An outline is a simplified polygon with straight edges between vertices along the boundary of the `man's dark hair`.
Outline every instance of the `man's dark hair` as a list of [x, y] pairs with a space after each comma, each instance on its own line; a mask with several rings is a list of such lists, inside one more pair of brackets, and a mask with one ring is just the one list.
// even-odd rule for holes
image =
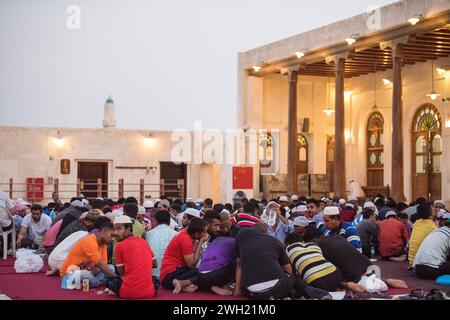
[[213, 210], [217, 212], [218, 213], [222, 212], [225, 207], [223, 204], [219, 203], [213, 205]]
[[396, 209], [397, 205], [397, 204], [394, 199], [390, 198], [388, 198], [388, 200], [386, 202], [385, 206], [393, 209]]
[[104, 201], [100, 199], [95, 199], [92, 204], [92, 208], [95, 209], [97, 209], [102, 210], [105, 205], [105, 201]]
[[174, 199], [172, 203], [175, 204], [179, 204], [181, 207], [183, 204], [183, 203], [181, 199], [179, 198], [175, 198], [177, 199]]
[[288, 246], [291, 244], [304, 241], [303, 240], [303, 237], [299, 234], [295, 232], [292, 232], [288, 234], [285, 239], [285, 245]]
[[124, 202], [124, 205], [130, 203], [136, 204], [137, 206], [138, 202], [137, 199], [135, 197], [129, 196], [131, 197], [126, 198]]
[[415, 200], [415, 204], [418, 205], [422, 203], [426, 203], [428, 201], [423, 197], [419, 197]]
[[418, 218], [421, 219], [429, 219], [431, 215], [431, 206], [429, 203], [425, 202], [426, 203], [421, 203], [417, 206], [417, 210]]
[[307, 200], [306, 196], [300, 196], [298, 200], [300, 202], [306, 202]]
[[54, 202], [50, 202], [47, 204], [47, 208], [50, 209], [52, 209], [56, 207], [56, 203]]
[[33, 204], [31, 207], [31, 211], [34, 211], [39, 210], [42, 214], [43, 209], [42, 205], [38, 204]]
[[137, 204], [133, 203], [126, 203], [123, 208], [123, 210], [124, 214], [134, 219], [136, 219], [138, 211], [138, 207]]
[[308, 204], [312, 203], [315, 204], [315, 205], [318, 209], [320, 206], [320, 201], [314, 198], [309, 198], [311, 199], [307, 199], [306, 202]]
[[204, 205], [209, 207], [212, 208], [213, 204], [213, 200], [210, 198], [206, 198], [204, 201]]
[[397, 203], [397, 204], [396, 208], [395, 208], [397, 212], [401, 212], [407, 208], [409, 207], [406, 203], [402, 202], [401, 202]]
[[262, 199], [261, 202], [264, 206], [267, 206], [268, 202], [267, 199]]
[[253, 204], [249, 203], [248, 203], [246, 204], [245, 204], [243, 208], [245, 213], [251, 214], [255, 214], [254, 213], [256, 209], [256, 208]]
[[195, 208], [195, 203], [191, 202], [187, 202], [186, 204], [186, 208]]
[[378, 199], [374, 202], [375, 206], [379, 209], [383, 207], [383, 205], [384, 207], [386, 203], [384, 198], [380, 198]]
[[209, 210], [207, 210], [204, 215], [203, 218], [205, 220], [209, 223], [212, 222], [213, 219], [217, 219], [217, 220], [221, 221], [221, 217], [220, 216], [217, 212], [211, 209]]
[[123, 205], [126, 199], [123, 197], [122, 197], [118, 199], [117, 204], [119, 205]]
[[101, 231], [106, 228], [113, 229], [114, 229], [113, 223], [111, 221], [108, 217], [102, 216], [95, 220], [94, 224], [94, 228], [98, 229]]
[[172, 209], [179, 213], [180, 211], [181, 213], [181, 209], [183, 207], [179, 204], [174, 202], [171, 206]]
[[170, 224], [170, 214], [168, 211], [164, 210], [160, 210], [155, 213], [155, 220], [157, 221], [158, 225], [161, 224], [171, 225]]
[[368, 219], [375, 214], [374, 213], [373, 211], [369, 209], [365, 209], [362, 213], [363, 219]]
[[409, 218], [407, 214], [403, 212], [399, 212], [398, 214], [397, 212], [397, 217], [400, 219], [407, 219]]
[[315, 228], [307, 228], [305, 233], [303, 236], [304, 243], [305, 242], [314, 242], [315, 240], [320, 239], [323, 235], [321, 231], [319, 229]]
[[77, 200], [81, 201], [81, 198], [77, 197], [73, 197], [70, 199], [70, 203], [72, 203], [72, 202]]
[[107, 206], [112, 207], [116, 204], [112, 199], [106, 199], [105, 202]]
[[234, 203], [232, 211], [234, 211], [238, 210], [242, 207], [241, 203], [237, 202], [235, 203]]
[[112, 208], [110, 207], [104, 207], [102, 211], [104, 214], [112, 212]]
[[233, 207], [231, 203], [227, 203], [224, 205], [225, 209], [226, 209], [230, 212], [233, 211]]
[[132, 231], [133, 233], [133, 224], [127, 223], [125, 224], [123, 224], [123, 225], [125, 229], [129, 229], [131, 233]]
[[205, 227], [207, 226], [207, 222], [204, 220], [200, 218], [194, 217], [195, 218], [191, 219], [189, 224], [187, 227], [187, 233], [191, 236], [195, 235], [196, 233], [203, 232]]

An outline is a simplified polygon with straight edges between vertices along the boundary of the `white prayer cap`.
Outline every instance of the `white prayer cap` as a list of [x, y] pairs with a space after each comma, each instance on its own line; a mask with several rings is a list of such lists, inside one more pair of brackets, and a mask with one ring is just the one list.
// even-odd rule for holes
[[287, 196], [280, 196], [279, 201], [280, 202], [288, 202], [288, 200]]
[[187, 208], [184, 212], [185, 214], [193, 216], [199, 218], [201, 217], [200, 212], [200, 211], [193, 208]]
[[203, 199], [199, 198], [196, 200], [196, 203], [203, 203]]
[[83, 205], [89, 205], [89, 200], [85, 198], [83, 199], [82, 200]]
[[297, 201], [298, 200], [298, 196], [296, 195], [292, 195], [291, 197], [291, 201]]
[[83, 202], [78, 200], [75, 200], [69, 204], [72, 206], [75, 207], [81, 207], [83, 206]]
[[296, 212], [304, 212], [308, 211], [307, 207], [304, 205], [300, 205], [296, 207]]
[[305, 227], [307, 227], [309, 224], [309, 222], [306, 217], [302, 216], [301, 216], [294, 218], [294, 226]]
[[385, 218], [388, 218], [390, 216], [397, 216], [396, 212], [392, 211], [388, 211], [385, 215]]
[[146, 208], [152, 208], [154, 207], [154, 203], [150, 200], [146, 200], [145, 202], [144, 200], [143, 207]]
[[120, 215], [122, 216], [119, 216], [115, 218], [113, 223], [116, 224], [132, 224], [131, 218], [129, 216], [125, 215]]
[[110, 212], [105, 215], [113, 221], [118, 217], [123, 215], [123, 211], [119, 209], [116, 209], [111, 212]]
[[340, 199], [339, 202], [340, 205], [344, 205], [346, 203], [345, 199]]
[[330, 207], [325, 207], [324, 210], [323, 214], [329, 216], [336, 216], [340, 214], [339, 208], [335, 206], [328, 206]]
[[193, 202], [192, 198], [188, 197], [186, 199], [186, 203], [191, 202]]
[[350, 203], [346, 203], [345, 206], [345, 207], [349, 207], [354, 209], [354, 205]]
[[376, 207], [374, 203], [370, 201], [366, 201], [368, 202], [365, 202], [363, 207], [364, 209], [372, 207]]
[[138, 214], [145, 214], [146, 209], [144, 208], [146, 207], [142, 206], [138, 205]]
[[443, 200], [435, 200], [433, 203], [434, 206], [439, 204], [443, 206], [445, 206], [445, 201]]

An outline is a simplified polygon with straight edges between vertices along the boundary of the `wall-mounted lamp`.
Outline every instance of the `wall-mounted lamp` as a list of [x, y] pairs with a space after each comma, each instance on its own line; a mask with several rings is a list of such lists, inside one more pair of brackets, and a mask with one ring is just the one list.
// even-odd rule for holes
[[156, 141], [156, 140], [153, 135], [154, 134], [150, 133], [145, 137], [144, 141], [146, 146], [149, 147], [153, 147]]
[[423, 17], [423, 15], [419, 14], [417, 14], [412, 17], [408, 19], [408, 22], [412, 25], [416, 25]]
[[351, 37], [345, 38], [345, 42], [346, 41], [348, 45], [351, 45], [355, 43], [356, 42], [356, 38], [360, 35], [358, 34], [352, 34]]
[[64, 140], [61, 135], [60, 131], [57, 131], [57, 135], [56, 136], [53, 140], [54, 140], [54, 144], [59, 147], [63, 147], [65, 142], [64, 141]]

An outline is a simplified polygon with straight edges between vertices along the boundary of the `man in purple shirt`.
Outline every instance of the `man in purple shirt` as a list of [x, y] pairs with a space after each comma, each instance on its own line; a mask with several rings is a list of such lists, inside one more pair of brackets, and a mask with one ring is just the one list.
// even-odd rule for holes
[[234, 251], [234, 243], [235, 239], [232, 237], [217, 237], [209, 244], [203, 256], [198, 268], [198, 283], [200, 288], [206, 290], [210, 289], [210, 290], [219, 295], [232, 295], [233, 292], [229, 285], [235, 279], [236, 261]]

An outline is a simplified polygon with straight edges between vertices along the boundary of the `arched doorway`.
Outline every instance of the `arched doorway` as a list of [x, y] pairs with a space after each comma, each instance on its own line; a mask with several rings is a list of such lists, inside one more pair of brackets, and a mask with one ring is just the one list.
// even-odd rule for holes
[[297, 170], [297, 174], [307, 174], [308, 172], [308, 144], [307, 140], [303, 135], [299, 134], [297, 136], [297, 149], [298, 155]]
[[380, 112], [375, 112], [370, 115], [368, 120], [367, 129], [367, 187], [380, 187], [384, 186], [383, 178], [384, 174], [384, 138], [383, 133], [384, 125], [384, 121], [383, 117]]
[[435, 106], [427, 103], [421, 106], [415, 114], [412, 127], [412, 177], [412, 192], [413, 198], [422, 197], [430, 201], [436, 200], [441, 198], [441, 188], [442, 148], [442, 132], [441, 117], [439, 112]]
[[329, 191], [332, 192], [334, 191], [334, 157], [335, 139], [334, 135], [327, 135], [326, 159], [326, 174], [328, 175], [329, 179]]

